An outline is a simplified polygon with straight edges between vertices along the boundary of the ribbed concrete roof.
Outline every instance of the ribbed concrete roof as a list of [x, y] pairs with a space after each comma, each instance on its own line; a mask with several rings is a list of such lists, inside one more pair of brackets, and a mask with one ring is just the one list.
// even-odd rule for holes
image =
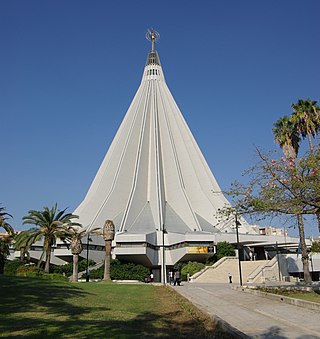
[[[140, 233], [148, 233], [164, 229], [168, 232], [184, 233], [191, 232], [217, 232], [220, 228], [231, 231], [229, 223], [218, 224], [215, 214], [218, 208], [224, 207], [228, 202], [222, 193], [211, 193], [221, 191], [213, 175], [177, 105], [166, 84], [158, 53], [153, 50], [148, 55], [141, 83], [120, 127], [97, 173], [85, 198], [75, 211], [84, 227], [89, 229], [103, 227], [105, 219], [113, 219], [117, 232]], [[254, 233], [251, 227], [244, 222], [240, 228], [240, 232]]]

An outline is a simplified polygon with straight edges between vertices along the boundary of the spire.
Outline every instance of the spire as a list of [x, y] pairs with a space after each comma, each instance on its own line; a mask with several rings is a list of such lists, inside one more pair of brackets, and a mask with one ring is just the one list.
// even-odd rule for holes
[[157, 31], [152, 28], [149, 28], [146, 33], [146, 39], [151, 42], [151, 51], [149, 52], [146, 64], [146, 66], [151, 65], [160, 65], [160, 63], [158, 55], [155, 49], [155, 43], [159, 41], [160, 37], [160, 35]]

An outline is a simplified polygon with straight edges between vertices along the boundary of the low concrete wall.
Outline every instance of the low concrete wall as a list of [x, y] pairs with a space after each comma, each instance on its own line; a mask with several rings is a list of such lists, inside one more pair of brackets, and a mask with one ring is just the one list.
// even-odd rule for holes
[[308, 301], [293, 298], [267, 292], [264, 292], [252, 287], [245, 287], [233, 286], [232, 288], [243, 292], [252, 294], [268, 298], [269, 299], [278, 301], [293, 305], [302, 307], [306, 308], [320, 312], [320, 304]]

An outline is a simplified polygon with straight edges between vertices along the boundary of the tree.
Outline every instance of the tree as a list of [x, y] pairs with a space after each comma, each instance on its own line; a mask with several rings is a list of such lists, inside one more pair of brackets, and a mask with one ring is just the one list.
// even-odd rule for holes
[[43, 245], [45, 256], [45, 267], [44, 271], [49, 274], [49, 268], [51, 256], [52, 246], [56, 243], [56, 239], [59, 238], [63, 239], [66, 235], [66, 227], [73, 226], [80, 226], [80, 224], [74, 222], [73, 220], [79, 217], [70, 213], [65, 213], [66, 209], [59, 211], [56, 204], [50, 209], [44, 206], [43, 211], [29, 210], [28, 215], [23, 217], [23, 224], [29, 224], [34, 225], [38, 228], [33, 228], [28, 231], [31, 238], [35, 241], [39, 240], [43, 237]]
[[112, 220], [106, 220], [104, 225], [103, 232], [103, 237], [105, 241], [105, 249], [106, 253], [105, 260], [105, 267], [104, 276], [103, 280], [107, 281], [111, 280], [110, 273], [111, 252], [112, 248], [112, 240], [114, 239], [115, 231], [115, 227]]
[[4, 207], [0, 207], [0, 227], [4, 228], [7, 233], [10, 234], [14, 234], [14, 230], [12, 226], [6, 221], [8, 218], [12, 218], [12, 215], [6, 212]]
[[286, 158], [291, 159], [295, 159], [297, 156], [299, 148], [299, 144], [300, 140], [299, 134], [293, 122], [288, 116], [285, 116], [280, 119], [274, 124], [273, 132], [275, 141], [279, 144], [283, 151]]
[[82, 252], [83, 248], [82, 242], [81, 240], [84, 235], [85, 235], [86, 231], [85, 229], [81, 231], [77, 228], [71, 226], [69, 227], [68, 227], [66, 232], [67, 234], [67, 238], [71, 239], [70, 240], [70, 246], [71, 252], [73, 256], [73, 270], [72, 281], [77, 283], [78, 279], [78, 270], [79, 254]]
[[[77, 227], [70, 226], [66, 227], [66, 234], [65, 232], [66, 240], [70, 240], [70, 246], [71, 252], [73, 256], [73, 268], [72, 281], [77, 283], [78, 279], [78, 270], [79, 256], [83, 249], [82, 238], [87, 234], [88, 234], [87, 230], [81, 230], [79, 226]], [[98, 232], [99, 228], [97, 228], [93, 230], [89, 233], [93, 233]]]
[[10, 253], [9, 250], [9, 245], [11, 242], [13, 238], [14, 234], [14, 230], [12, 226], [7, 222], [8, 218], [12, 218], [12, 215], [6, 212], [4, 207], [0, 207], [0, 227], [4, 228], [4, 229], [7, 233], [7, 234], [1, 237], [0, 240], [0, 274], [4, 273], [3, 272], [5, 260]]
[[[246, 174], [250, 176], [249, 182], [246, 186], [235, 182], [228, 193], [236, 199], [234, 207], [227, 207], [218, 213], [223, 215], [238, 214], [243, 215], [248, 214], [262, 216], [293, 216], [297, 219], [305, 282], [311, 282], [311, 276], [309, 270], [309, 260], [305, 237], [303, 215], [315, 215], [318, 220], [318, 226], [320, 231], [320, 149], [313, 146], [312, 139], [320, 130], [320, 112], [316, 101], [300, 99], [297, 104], [292, 105], [294, 112], [290, 117], [285, 116], [277, 121], [274, 125], [273, 131], [275, 140], [283, 150], [284, 157], [275, 160], [273, 155], [262, 154], [257, 148], [259, 160]], [[310, 149], [303, 157], [297, 158], [300, 140], [300, 134], [303, 138], [308, 137]]]
[[316, 253], [320, 253], [320, 242], [319, 240], [317, 241], [313, 241], [312, 245], [310, 249], [311, 252]]
[[224, 257], [231, 256], [235, 256], [235, 250], [233, 245], [225, 241], [223, 242], [218, 242], [217, 245], [217, 251], [216, 255], [218, 260]]
[[31, 228], [31, 229], [20, 232], [16, 235], [14, 243], [14, 249], [19, 251], [20, 253], [20, 261], [23, 262], [25, 261], [26, 254], [29, 258], [29, 251], [33, 243], [36, 241], [38, 229], [36, 228]]
[[[298, 121], [293, 117], [289, 118], [288, 116], [284, 116], [284, 117], [278, 120], [274, 125], [273, 131], [275, 140], [280, 146], [284, 154], [285, 158], [291, 160], [291, 167], [295, 167], [295, 163], [292, 161], [297, 158], [299, 147], [300, 138], [298, 132], [299, 129], [301, 131], [302, 122], [301, 126], [297, 123], [293, 123]], [[311, 280], [311, 276], [309, 270], [307, 247], [305, 241], [305, 234], [303, 218], [301, 214], [297, 213], [297, 220], [299, 231], [300, 241], [300, 245], [302, 250], [302, 254], [303, 262], [306, 262], [304, 266], [304, 270], [306, 281]], [[295, 187], [292, 187], [292, 190], [295, 190]], [[291, 180], [291, 178], [288, 179]]]
[[299, 132], [303, 138], [307, 137], [309, 143], [310, 151], [313, 152], [314, 148], [311, 137], [315, 137], [315, 136], [320, 130], [320, 108], [317, 104], [317, 101], [312, 101], [309, 99], [305, 100], [299, 99], [297, 104], [293, 104], [292, 107], [294, 111], [292, 115], [292, 122], [294, 123], [295, 127]]
[[260, 161], [247, 172], [250, 176], [249, 184], [245, 185], [234, 183], [228, 193], [236, 199], [235, 206], [224, 211], [229, 214], [237, 212], [242, 215], [275, 216], [295, 216], [298, 221], [298, 225], [305, 280], [307, 282], [311, 281], [309, 266], [308, 253], [305, 238], [303, 220], [303, 215], [313, 215], [319, 212], [320, 206], [320, 151], [318, 150], [313, 154], [308, 154], [296, 161], [289, 159], [283, 157], [279, 159], [273, 159], [257, 150]]

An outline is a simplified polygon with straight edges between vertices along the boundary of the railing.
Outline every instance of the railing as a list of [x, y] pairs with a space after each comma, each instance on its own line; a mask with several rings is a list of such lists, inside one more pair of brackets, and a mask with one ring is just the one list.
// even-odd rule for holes
[[196, 273], [192, 276], [189, 278], [191, 282], [192, 281], [196, 279], [206, 271], [210, 269], [215, 269], [219, 266], [221, 265], [226, 261], [231, 259], [236, 260], [237, 260], [237, 257], [229, 256], [228, 257], [224, 257], [218, 260], [217, 262], [210, 266], [207, 266], [200, 271]]
[[[268, 264], [256, 268], [248, 277], [248, 282], [256, 282], [260, 276], [263, 283], [266, 280], [276, 280], [276, 276], [272, 271], [273, 271], [278, 264], [277, 256], [274, 257], [274, 258], [270, 260]], [[272, 272], [272, 274], [273, 275], [268, 278], [266, 273], [268, 273]], [[275, 279], [270, 279], [270, 278], [274, 278]]]

